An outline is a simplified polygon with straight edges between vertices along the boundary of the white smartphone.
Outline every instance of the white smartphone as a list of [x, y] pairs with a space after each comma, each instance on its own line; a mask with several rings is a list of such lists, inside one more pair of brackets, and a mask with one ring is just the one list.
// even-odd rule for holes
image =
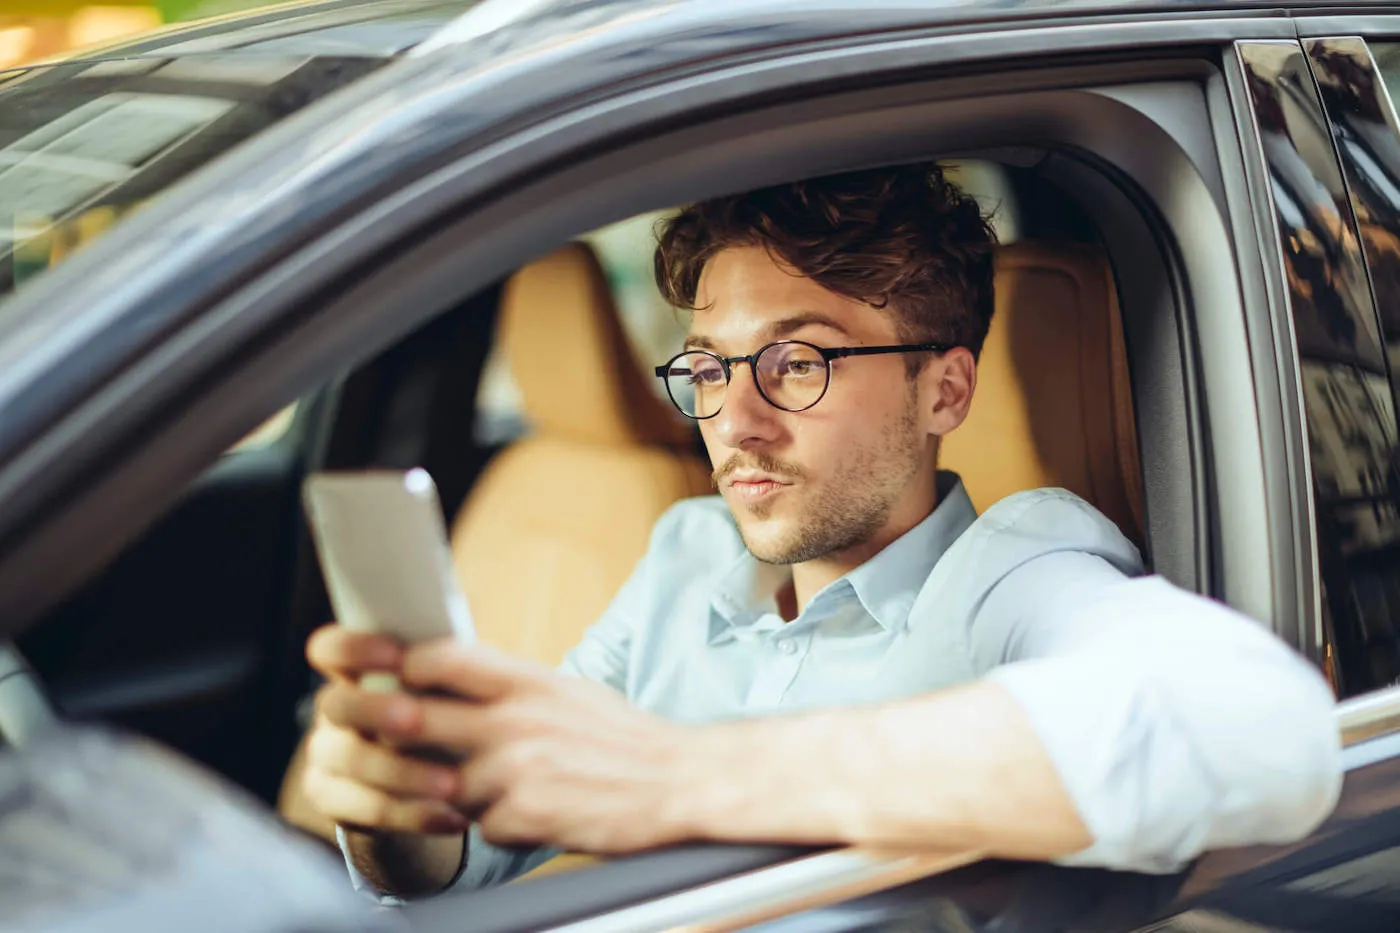
[[[458, 584], [435, 485], [426, 470], [414, 469], [406, 472], [388, 471], [321, 472], [310, 475], [303, 484], [303, 501], [330, 600], [338, 622], [350, 630], [387, 634], [409, 644], [447, 636], [470, 642], [475, 634], [467, 600]], [[364, 680], [362, 685], [376, 689], [397, 689], [395, 678], [378, 676]]]

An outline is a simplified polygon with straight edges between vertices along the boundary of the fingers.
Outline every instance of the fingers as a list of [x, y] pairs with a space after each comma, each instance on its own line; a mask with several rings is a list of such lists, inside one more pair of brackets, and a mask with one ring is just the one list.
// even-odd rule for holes
[[558, 676], [550, 669], [479, 644], [468, 647], [454, 643], [449, 638], [412, 647], [404, 655], [402, 673], [405, 685], [414, 689], [447, 691], [465, 699], [493, 702], [517, 691], [547, 687]]
[[336, 623], [319, 628], [309, 639], [306, 652], [308, 661], [315, 670], [332, 680], [354, 680], [368, 672], [397, 672], [402, 662], [404, 650], [395, 640], [386, 636], [350, 631]]
[[331, 725], [396, 746], [427, 746], [455, 752], [468, 753], [498, 739], [516, 727], [509, 724], [499, 708], [453, 697], [421, 697], [399, 692], [383, 692], [368, 690], [346, 681], [325, 685], [317, 694], [316, 706], [318, 715]]
[[453, 834], [465, 832], [470, 823], [465, 816], [443, 801], [419, 799], [402, 799], [351, 779], [332, 774], [312, 766], [305, 775], [306, 795], [316, 802], [318, 809], [335, 822], [372, 830], [424, 834]]
[[386, 746], [366, 740], [354, 732], [325, 723], [320, 725], [313, 731], [308, 744], [308, 764], [332, 776], [350, 779], [395, 796], [449, 800], [456, 794], [461, 781], [457, 768], [398, 753]]
[[418, 700], [406, 694], [395, 692], [369, 691], [345, 681], [336, 681], [320, 689], [316, 698], [317, 713], [331, 723], [346, 729], [380, 736], [411, 738], [420, 730], [423, 717]]

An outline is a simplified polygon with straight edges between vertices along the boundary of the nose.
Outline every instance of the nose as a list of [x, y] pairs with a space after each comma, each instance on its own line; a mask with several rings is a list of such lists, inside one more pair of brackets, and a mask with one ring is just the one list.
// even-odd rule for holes
[[781, 429], [779, 422], [780, 412], [766, 401], [759, 392], [748, 363], [741, 362], [734, 365], [721, 409], [715, 417], [702, 423], [711, 427], [717, 440], [732, 449], [750, 449], [755, 446], [767, 444], [775, 440]]

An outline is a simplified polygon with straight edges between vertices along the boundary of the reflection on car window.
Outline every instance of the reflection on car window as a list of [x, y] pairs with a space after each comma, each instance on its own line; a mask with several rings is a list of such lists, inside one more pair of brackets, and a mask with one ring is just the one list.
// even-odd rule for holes
[[196, 168], [335, 89], [381, 65], [377, 59], [207, 55], [185, 60], [139, 59], [60, 65], [33, 69], [0, 85], [0, 298], [54, 266]]
[[[1352, 696], [1400, 682], [1400, 522], [1396, 416], [1391, 370], [1400, 333], [1396, 325], [1397, 292], [1384, 287], [1400, 226], [1400, 189], [1395, 182], [1400, 160], [1383, 90], [1376, 87], [1365, 45], [1343, 50], [1310, 41], [1307, 59], [1296, 45], [1259, 46], [1248, 61], [1250, 90], [1271, 175], [1301, 375], [1311, 468], [1326, 668], [1340, 697]], [[1340, 172], [1333, 151], [1342, 155]]]

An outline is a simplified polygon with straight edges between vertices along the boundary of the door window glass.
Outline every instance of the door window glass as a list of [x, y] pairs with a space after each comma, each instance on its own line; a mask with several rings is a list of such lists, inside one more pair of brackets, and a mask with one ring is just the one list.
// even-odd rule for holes
[[[1240, 47], [1270, 179], [1301, 379], [1311, 470], [1324, 666], [1340, 697], [1351, 696], [1400, 682], [1400, 486], [1396, 480], [1396, 415], [1389, 366], [1397, 333], [1382, 327], [1365, 259], [1385, 248], [1399, 229], [1388, 226], [1399, 204], [1377, 214], [1375, 201], [1353, 213], [1357, 168], [1353, 159], [1337, 160], [1338, 145], [1326, 117], [1356, 107], [1355, 102], [1319, 72], [1316, 82], [1303, 48], [1295, 43], [1259, 43]], [[1341, 71], [1362, 66], [1348, 58]]]

